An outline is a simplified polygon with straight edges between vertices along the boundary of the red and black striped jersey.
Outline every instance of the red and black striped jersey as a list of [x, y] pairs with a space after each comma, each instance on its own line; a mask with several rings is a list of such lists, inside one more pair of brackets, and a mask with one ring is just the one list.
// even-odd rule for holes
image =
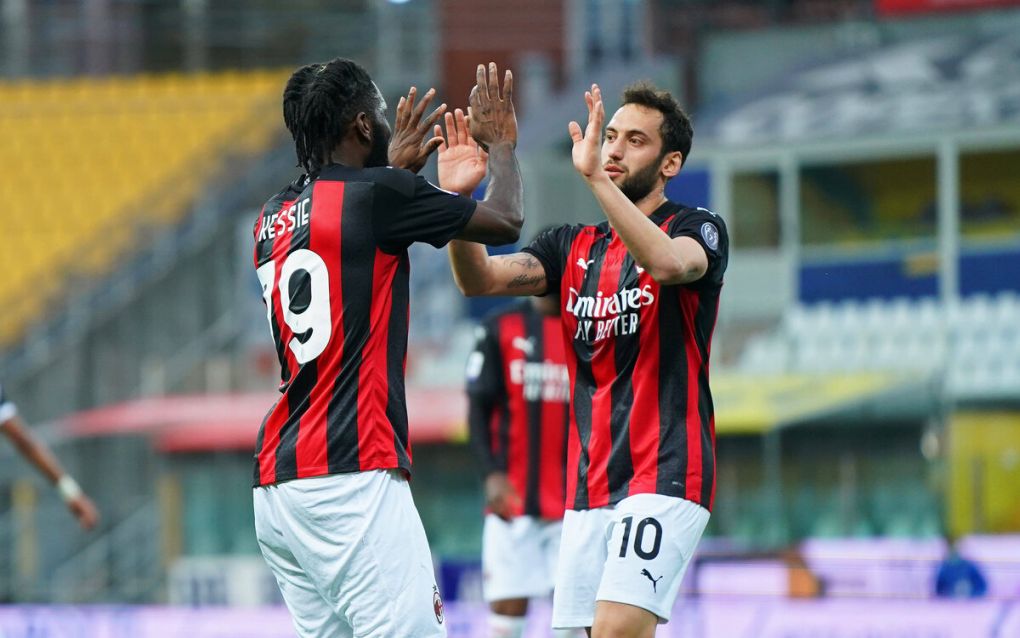
[[520, 509], [512, 514], [556, 520], [563, 517], [566, 475], [565, 471], [569, 392], [565, 345], [559, 316], [542, 316], [527, 299], [510, 305], [487, 318], [480, 327], [475, 349], [469, 357], [467, 368], [467, 385], [471, 442], [486, 472], [503, 471], [521, 499]]
[[557, 227], [541, 234], [525, 251], [542, 261], [550, 290], [560, 290], [563, 335], [572, 346], [568, 360], [571, 384], [571, 424], [568, 447], [567, 508], [586, 509], [612, 504], [637, 493], [655, 493], [684, 498], [711, 510], [715, 485], [715, 448], [714, 411], [709, 385], [710, 346], [728, 254], [728, 240], [724, 221], [708, 210], [665, 202], [649, 218], [671, 237], [693, 237], [708, 254], [709, 269], [698, 281], [685, 285], [660, 285], [637, 264], [609, 223]]
[[409, 171], [387, 167], [360, 169], [331, 164], [315, 180], [300, 179], [267, 201], [255, 225], [254, 264], [259, 278], [282, 373], [281, 397], [268, 413], [258, 435], [254, 478], [255, 486], [334, 473], [396, 468], [409, 472], [411, 465], [404, 380], [409, 320], [409, 265], [407, 247], [416, 240], [442, 247], [464, 227], [475, 209], [475, 201], [442, 190]]

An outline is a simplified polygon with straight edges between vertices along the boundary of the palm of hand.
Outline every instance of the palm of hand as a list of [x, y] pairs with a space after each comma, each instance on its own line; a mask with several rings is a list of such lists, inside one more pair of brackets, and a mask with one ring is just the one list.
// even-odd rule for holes
[[572, 157], [573, 163], [577, 171], [586, 176], [591, 176], [597, 171], [601, 163], [600, 158], [599, 137], [598, 133], [592, 134], [590, 132], [582, 140], [574, 142], [572, 150]]
[[466, 193], [474, 190], [485, 176], [487, 163], [483, 151], [479, 150], [477, 146], [464, 144], [450, 147], [440, 151], [438, 159], [438, 175], [440, 184], [448, 190], [460, 193]]

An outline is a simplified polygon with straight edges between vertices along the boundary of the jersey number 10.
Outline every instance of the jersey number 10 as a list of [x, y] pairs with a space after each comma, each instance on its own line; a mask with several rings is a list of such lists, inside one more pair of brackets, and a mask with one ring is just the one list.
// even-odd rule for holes
[[[289, 340], [288, 346], [299, 364], [304, 364], [318, 357], [325, 349], [330, 339], [332, 325], [329, 283], [329, 274], [324, 260], [316, 253], [307, 249], [297, 249], [288, 255], [281, 265], [279, 281], [276, 281], [276, 262], [272, 259], [256, 269], [261, 285], [272, 336], [275, 342], [277, 335], [273, 334], [273, 296], [277, 288], [284, 321], [295, 336]], [[303, 280], [307, 281], [310, 287], [307, 305], [301, 304], [292, 307], [295, 293], [290, 287]]]

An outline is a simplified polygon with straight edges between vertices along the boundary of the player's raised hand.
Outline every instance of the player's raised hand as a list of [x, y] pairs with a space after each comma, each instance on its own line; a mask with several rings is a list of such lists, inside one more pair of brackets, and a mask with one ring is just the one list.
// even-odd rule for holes
[[78, 521], [80, 526], [87, 531], [93, 529], [98, 522], [99, 516], [97, 508], [88, 496], [83, 493], [75, 497], [68, 500], [66, 504], [69, 510], [75, 517]]
[[486, 507], [501, 519], [508, 520], [513, 516], [515, 510], [519, 508], [521, 501], [520, 497], [510, 483], [506, 474], [502, 472], [493, 472], [486, 477], [485, 486]]
[[415, 87], [411, 87], [406, 97], [401, 97], [397, 105], [394, 129], [388, 149], [389, 165], [418, 172], [425, 164], [430, 154], [437, 149], [442, 141], [442, 137], [425, 138], [433, 126], [446, 111], [448, 105], [442, 104], [423, 119], [424, 112], [435, 95], [435, 90], [430, 88], [416, 106], [415, 101], [417, 91]]
[[517, 122], [514, 107], [512, 102], [513, 78], [510, 70], [506, 70], [501, 94], [498, 80], [496, 63], [490, 62], [487, 73], [484, 65], [478, 65], [476, 72], [476, 84], [469, 96], [468, 122], [471, 135], [483, 149], [487, 150], [490, 146], [501, 143], [509, 143], [515, 147], [517, 142]]
[[600, 153], [603, 124], [605, 115], [601, 91], [597, 84], [593, 84], [590, 91], [585, 91], [585, 99], [588, 110], [588, 119], [586, 127], [583, 132], [580, 125], [575, 121], [571, 121], [568, 126], [569, 133], [573, 142], [572, 157], [575, 168], [585, 179], [591, 179], [603, 170]]
[[446, 136], [444, 141], [442, 126], [436, 124], [433, 135], [443, 140], [439, 145], [438, 162], [438, 175], [439, 183], [442, 188], [468, 196], [476, 189], [486, 174], [488, 155], [469, 134], [465, 114], [460, 108], [451, 113], [445, 113]]

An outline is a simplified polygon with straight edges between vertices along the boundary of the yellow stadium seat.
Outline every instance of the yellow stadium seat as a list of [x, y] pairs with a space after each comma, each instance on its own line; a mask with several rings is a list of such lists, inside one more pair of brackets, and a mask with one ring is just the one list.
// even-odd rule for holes
[[0, 264], [6, 276], [0, 280], [0, 306], [6, 309], [0, 321], [0, 348], [19, 338], [82, 275], [97, 277], [109, 272], [123, 255], [137, 246], [138, 237], [151, 237], [154, 230], [178, 222], [226, 158], [224, 150], [257, 154], [265, 151], [279, 132], [279, 98], [287, 75], [277, 71], [158, 75], [62, 80], [0, 82], [0, 160], [5, 168], [0, 178], [0, 197], [9, 202], [33, 198], [29, 214], [5, 217], [13, 248], [0, 256]]

